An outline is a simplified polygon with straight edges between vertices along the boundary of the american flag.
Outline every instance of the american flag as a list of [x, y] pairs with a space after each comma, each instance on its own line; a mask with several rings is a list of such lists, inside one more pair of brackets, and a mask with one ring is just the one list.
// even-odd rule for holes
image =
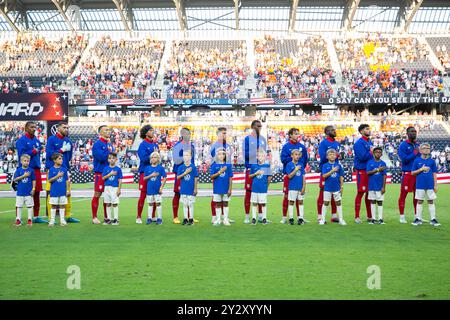
[[146, 100], [147, 104], [154, 105], [166, 105], [166, 99], [148, 99]]
[[134, 103], [133, 99], [110, 99], [110, 104], [123, 105], [133, 105]]
[[77, 100], [77, 105], [96, 105], [96, 100], [94, 99], [79, 99], [81, 100]]
[[312, 104], [312, 102], [313, 102], [311, 98], [294, 98], [288, 99], [286, 98], [280, 99], [277, 98], [273, 100], [275, 104]]
[[267, 104], [274, 104], [274, 99], [270, 98], [250, 98], [250, 103], [253, 104], [260, 104], [258, 105]]

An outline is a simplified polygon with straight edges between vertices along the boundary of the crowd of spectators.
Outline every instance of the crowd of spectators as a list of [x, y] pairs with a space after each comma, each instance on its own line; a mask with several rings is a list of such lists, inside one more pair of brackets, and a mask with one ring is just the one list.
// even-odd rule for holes
[[450, 72], [450, 54], [445, 44], [442, 44], [440, 47], [439, 44], [436, 48], [437, 57], [443, 66], [447, 71], [448, 72]]
[[91, 96], [100, 96], [112, 98], [137, 97], [143, 97], [145, 93], [146, 88], [155, 81], [164, 49], [165, 42], [156, 40], [152, 38], [148, 38], [141, 40], [113, 40], [108, 36], [103, 36], [95, 45], [74, 75], [73, 79], [75, 84], [80, 90], [74, 94], [79, 94], [84, 97]]
[[255, 62], [256, 66], [255, 73], [257, 92], [264, 93], [266, 97], [281, 98], [312, 97], [327, 97], [333, 94], [331, 83], [333, 76], [325, 40], [320, 37], [311, 37], [297, 40], [294, 45], [291, 40], [278, 40], [266, 35], [263, 39], [255, 40]]
[[192, 45], [189, 41], [177, 41], [173, 44], [171, 56], [168, 62], [164, 78], [167, 84], [167, 96], [175, 98], [236, 98], [240, 91], [239, 87], [244, 83], [249, 72], [247, 61], [247, 50], [245, 41], [240, 42], [235, 48], [222, 49], [215, 47], [213, 41], [210, 48]]

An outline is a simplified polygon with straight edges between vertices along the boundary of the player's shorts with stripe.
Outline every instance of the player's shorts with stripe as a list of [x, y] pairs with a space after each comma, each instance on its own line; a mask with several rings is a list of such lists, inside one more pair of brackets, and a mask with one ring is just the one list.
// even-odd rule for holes
[[414, 192], [415, 190], [416, 177], [410, 174], [412, 173], [408, 171], [404, 171], [406, 172], [402, 172], [401, 186], [401, 190], [408, 192]]
[[341, 200], [342, 199], [340, 191], [333, 192], [325, 191], [324, 190], [323, 196], [323, 200], [327, 202], [331, 201], [332, 196], [336, 202]]
[[36, 179], [35, 192], [38, 192], [43, 191], [42, 177], [40, 169], [35, 168], [34, 171], [34, 172]]
[[357, 190], [359, 192], [368, 192], [368, 176], [366, 170], [356, 170], [356, 174]]
[[179, 193], [180, 191], [181, 179], [177, 179], [177, 175], [175, 175], [174, 186], [173, 190], [175, 194], [176, 193]]
[[191, 195], [181, 195], [180, 200], [183, 204], [190, 205], [195, 203], [195, 196]]
[[32, 196], [16, 196], [16, 207], [24, 207], [24, 206], [29, 208], [34, 206], [34, 201]]
[[251, 203], [264, 204], [268, 203], [267, 202], [267, 193], [258, 193], [252, 192], [251, 195]]
[[103, 195], [104, 201], [104, 203], [109, 204], [119, 204], [120, 201], [118, 196], [117, 195], [118, 187], [109, 186], [105, 186], [105, 190]]
[[147, 201], [149, 204], [158, 203], [162, 203], [162, 196], [159, 194], [155, 194], [157, 195], [147, 195]]
[[66, 196], [61, 196], [59, 197], [50, 197], [49, 202], [49, 204], [54, 205], [65, 205], [69, 202], [68, 201]]
[[368, 198], [369, 200], [384, 201], [384, 193], [383, 195], [381, 191], [369, 191], [368, 194]]
[[300, 201], [304, 200], [305, 196], [306, 195], [302, 195], [300, 190], [289, 190], [288, 195], [288, 201], [293, 201], [300, 200]]
[[420, 200], [425, 200], [426, 197], [427, 199], [428, 200], [434, 200], [437, 198], [436, 194], [433, 189], [416, 189], [415, 194], [415, 199]]
[[96, 172], [94, 175], [94, 191], [97, 192], [103, 193], [104, 191], [104, 181], [102, 177], [102, 173], [100, 173]]
[[252, 179], [250, 177], [250, 169], [246, 169], [245, 172], [245, 190], [247, 191], [251, 191], [252, 185]]
[[139, 175], [139, 189], [141, 192], [145, 192], [146, 194], [147, 190], [147, 181], [144, 180], [144, 172], [141, 172]]
[[213, 194], [213, 202], [229, 202], [231, 198], [231, 195], [229, 198], [227, 194]]

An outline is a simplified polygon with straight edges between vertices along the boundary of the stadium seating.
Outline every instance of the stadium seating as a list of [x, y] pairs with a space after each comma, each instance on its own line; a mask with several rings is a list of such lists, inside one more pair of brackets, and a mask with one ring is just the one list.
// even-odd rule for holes
[[325, 41], [320, 37], [309, 37], [305, 39], [282, 39], [278, 40], [268, 36], [263, 39], [254, 40], [255, 52], [255, 73], [257, 92], [264, 92], [266, 97], [281, 98], [308, 97], [325, 97], [332, 94], [331, 82], [334, 81]]
[[450, 37], [428, 37], [427, 40], [430, 46], [446, 71], [448, 74], [450, 71]]

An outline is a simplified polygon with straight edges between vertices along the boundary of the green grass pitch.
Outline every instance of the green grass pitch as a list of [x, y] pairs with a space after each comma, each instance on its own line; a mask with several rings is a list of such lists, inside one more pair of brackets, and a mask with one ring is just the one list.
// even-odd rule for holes
[[[171, 199], [165, 199], [163, 205], [164, 225], [135, 225], [136, 199], [122, 199], [120, 209], [120, 226], [91, 225], [90, 220], [90, 199], [75, 199], [73, 212], [83, 223], [50, 229], [45, 225], [16, 228], [12, 226], [14, 219], [14, 199], [0, 199], [0, 299], [450, 299], [450, 203], [450, 186], [441, 185], [438, 191], [437, 216], [443, 226], [434, 228], [427, 224], [417, 227], [399, 224], [397, 202], [399, 185], [389, 185], [385, 203], [385, 225], [354, 225], [353, 218], [354, 185], [346, 185], [344, 192], [344, 215], [348, 226], [331, 225], [321, 226], [315, 224], [317, 185], [309, 185], [305, 202], [305, 217], [312, 222], [303, 226], [280, 225], [281, 196], [269, 196], [268, 215], [273, 224], [252, 226], [243, 224], [243, 198], [235, 196], [231, 201], [230, 217], [237, 222], [230, 227], [213, 227], [210, 223], [210, 198], [197, 198], [195, 215], [201, 222], [193, 226], [172, 225], [171, 220]], [[79, 266], [81, 273], [81, 289], [69, 290], [66, 285], [68, 277], [67, 268], [72, 265]], [[381, 289], [368, 289], [367, 280], [372, 275], [366, 272], [371, 264], [380, 267]], [[412, 202], [410, 194], [407, 200], [408, 223], [412, 220]], [[429, 219], [428, 210], [424, 205], [424, 219]]]

